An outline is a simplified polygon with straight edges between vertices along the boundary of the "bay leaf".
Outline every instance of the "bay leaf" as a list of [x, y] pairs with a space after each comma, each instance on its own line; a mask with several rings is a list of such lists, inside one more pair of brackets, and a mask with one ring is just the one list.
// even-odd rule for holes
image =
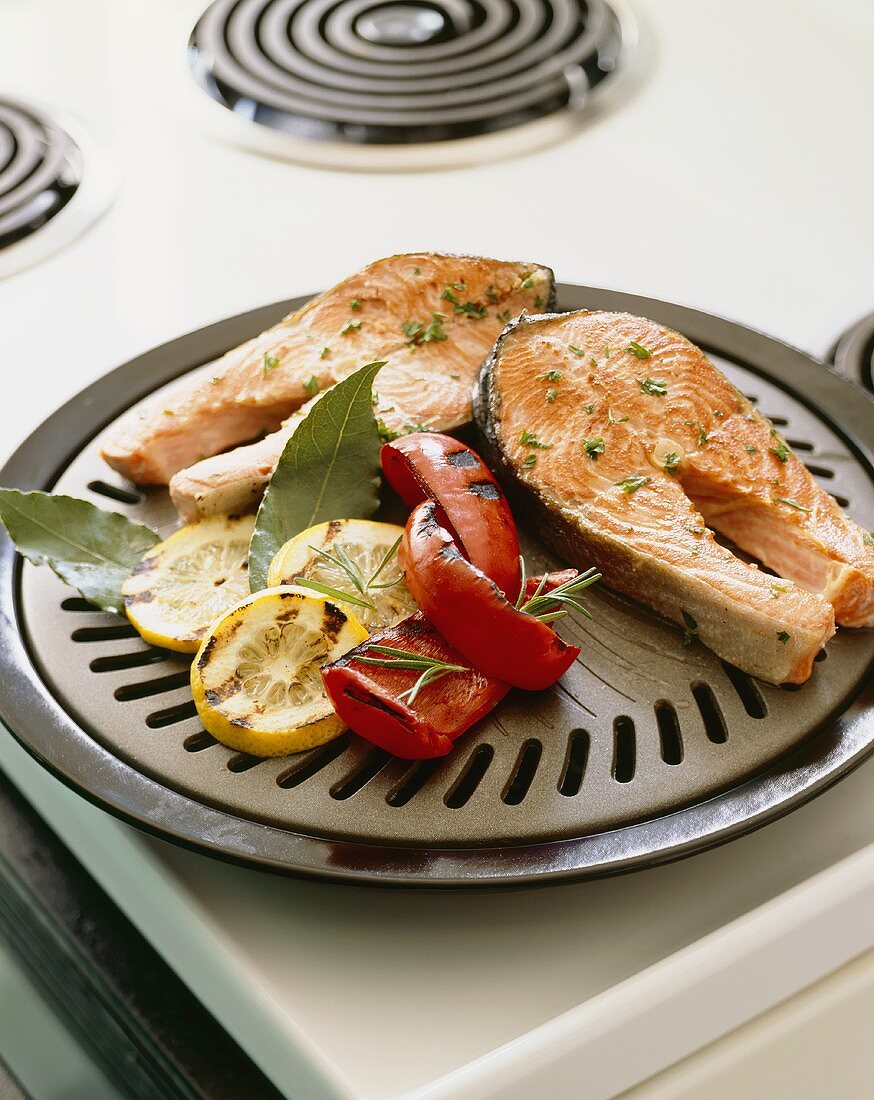
[[85, 500], [38, 491], [25, 492], [9, 488], [0, 488], [0, 518], [20, 554], [35, 564], [48, 566], [64, 581], [78, 590], [85, 599], [104, 610], [123, 614], [121, 585], [147, 550], [159, 541], [159, 536], [147, 527], [135, 524], [119, 513], [105, 511]]
[[379, 453], [380, 443], [372, 402], [372, 387], [376, 375], [386, 362], [375, 362], [366, 365], [332, 387], [316, 402], [288, 440], [260, 505], [249, 549], [249, 569], [250, 585], [253, 592], [265, 588], [270, 562], [283, 544], [295, 535], [315, 524], [333, 519], [365, 518], [377, 510], [380, 475]]

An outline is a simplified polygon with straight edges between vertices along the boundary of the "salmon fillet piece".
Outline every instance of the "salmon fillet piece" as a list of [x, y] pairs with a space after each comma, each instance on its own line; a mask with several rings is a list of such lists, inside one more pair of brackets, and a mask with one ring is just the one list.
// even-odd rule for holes
[[[205, 373], [200, 371], [167, 394], [123, 417], [103, 442], [101, 453], [110, 466], [137, 484], [167, 484], [176, 472], [266, 432], [273, 433], [311, 397], [370, 361], [389, 359], [379, 384], [390, 398], [385, 405], [401, 404], [415, 423], [451, 427], [470, 419], [470, 386], [475, 372], [506, 320], [523, 309], [546, 305], [554, 291], [552, 273], [539, 265], [424, 253], [381, 259], [336, 285], [258, 336], [226, 354]], [[249, 482], [239, 492], [253, 494]]]
[[[485, 366], [475, 400], [476, 417], [494, 461], [551, 546], [574, 563], [599, 567], [607, 584], [640, 600], [679, 624], [730, 663], [768, 682], [802, 682], [809, 677], [816, 653], [834, 632], [834, 620], [847, 625], [870, 625], [874, 619], [874, 551], [868, 535], [849, 520], [751, 403], [684, 337], [646, 319], [616, 313], [580, 311], [568, 314], [521, 318], [505, 330]], [[716, 530], [780, 575], [775, 577], [741, 560], [713, 538]]]

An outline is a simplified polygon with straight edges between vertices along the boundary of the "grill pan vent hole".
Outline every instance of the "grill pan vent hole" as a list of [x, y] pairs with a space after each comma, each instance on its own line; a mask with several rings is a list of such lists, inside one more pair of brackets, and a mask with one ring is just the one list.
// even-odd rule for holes
[[835, 473], [832, 469], [822, 466], [805, 463], [806, 469], [814, 476], [825, 479], [832, 479], [835, 477]]
[[728, 678], [738, 695], [748, 715], [756, 719], [763, 719], [768, 715], [767, 706], [758, 688], [749, 675], [723, 661], [722, 666]]
[[614, 778], [617, 782], [624, 783], [630, 782], [634, 778], [636, 749], [635, 744], [635, 727], [631, 717], [620, 715], [614, 721], [614, 748], [612, 772]]
[[683, 759], [683, 750], [682, 737], [677, 714], [673, 705], [669, 701], [662, 700], [655, 703], [655, 712], [660, 738], [661, 757], [666, 764], [673, 765], [679, 765]]
[[590, 739], [588, 731], [581, 729], [574, 729], [569, 736], [565, 761], [558, 787], [559, 793], [568, 797], [572, 797], [578, 794], [582, 785], [588, 758]]
[[443, 762], [440, 758], [417, 762], [403, 776], [400, 783], [391, 790], [386, 797], [386, 802], [393, 807], [401, 807], [407, 804], [421, 789]]
[[847, 508], [850, 504], [850, 500], [846, 497], [840, 494], [832, 494], [833, 497], [837, 504], [843, 508]]
[[133, 701], [168, 692], [190, 684], [190, 677], [188, 672], [181, 672], [149, 680], [120, 686], [114, 692], [114, 697], [121, 702]]
[[183, 747], [186, 752], [193, 753], [202, 751], [218, 743], [205, 729], [186, 738], [183, 742]]
[[381, 749], [373, 749], [361, 764], [342, 780], [332, 786], [330, 790], [331, 797], [340, 801], [345, 800], [354, 795], [375, 777], [389, 762], [392, 758], [391, 754]]
[[227, 766], [228, 770], [234, 773], [242, 773], [250, 770], [260, 764], [264, 763], [264, 758], [243, 753], [239, 753], [227, 760]]
[[501, 796], [503, 802], [508, 805], [518, 805], [524, 800], [536, 775], [542, 754], [542, 743], [536, 739], [529, 739], [523, 744], [513, 768], [511, 775]]
[[780, 427], [784, 427], [788, 426], [789, 422], [785, 417], [777, 416], [769, 416], [768, 419], [776, 426]]
[[88, 489], [97, 494], [120, 503], [124, 503], [132, 505], [139, 504], [144, 498], [142, 494], [116, 486], [110, 484], [100, 480], [96, 480], [88, 483]]
[[461, 774], [444, 798], [444, 803], [448, 808], [455, 809], [465, 806], [474, 793], [484, 777], [494, 757], [494, 750], [490, 744], [480, 744], [470, 756]]
[[815, 450], [815, 446], [810, 442], [805, 440], [787, 439], [786, 442], [792, 449], [797, 451], [812, 452]]
[[318, 773], [345, 752], [350, 745], [350, 734], [346, 733], [308, 754], [304, 759], [282, 773], [276, 779], [277, 785], [284, 789], [291, 789], [299, 785]]
[[168, 655], [166, 651], [158, 649], [148, 649], [127, 654], [121, 654], [96, 658], [90, 662], [89, 667], [92, 672], [99, 673], [126, 670], [145, 666], [165, 661]]
[[146, 725], [152, 729], [163, 728], [197, 716], [196, 706], [192, 700], [149, 714], [146, 719]]
[[88, 601], [81, 597], [67, 597], [61, 603], [61, 607], [64, 611], [73, 612], [93, 612], [99, 610]]
[[134, 639], [140, 637], [132, 626], [124, 624], [105, 626], [79, 628], [72, 633], [71, 637], [72, 641], [84, 643], [119, 640]]
[[692, 685], [692, 693], [698, 707], [704, 726], [707, 738], [714, 744], [725, 744], [728, 738], [727, 730], [723, 716], [712, 689], [708, 684], [699, 682]]

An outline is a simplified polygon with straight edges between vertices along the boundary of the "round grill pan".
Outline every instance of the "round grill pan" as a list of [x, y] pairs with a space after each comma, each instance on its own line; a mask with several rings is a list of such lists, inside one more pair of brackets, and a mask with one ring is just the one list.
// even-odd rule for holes
[[[115, 814], [166, 839], [264, 868], [369, 884], [466, 887], [546, 882], [620, 872], [680, 857], [719, 844], [782, 815], [839, 779], [874, 748], [874, 631], [838, 631], [807, 684], [793, 690], [765, 685], [725, 664], [701, 646], [684, 648], [680, 631], [633, 602], [602, 589], [590, 598], [594, 621], [564, 619], [561, 631], [582, 646], [581, 658], [556, 689], [535, 695], [516, 692], [443, 761], [401, 762], [349, 735], [299, 756], [263, 761], [224, 748], [203, 732], [187, 688], [187, 659], [146, 645], [127, 624], [88, 606], [49, 572], [18, 561], [5, 535], [0, 550], [0, 674], [6, 686], [0, 716], [20, 741], [63, 780]], [[772, 418], [814, 474], [859, 523], [874, 523], [874, 403], [860, 390], [796, 349], [718, 317], [653, 300], [593, 288], [561, 286], [560, 307], [621, 309], [651, 317], [689, 335]], [[133, 403], [251, 336], [306, 300], [301, 298], [252, 311], [175, 340], [117, 369], [64, 406], [33, 434], [0, 472], [0, 484], [69, 491], [168, 532], [175, 519], [165, 491], [142, 493], [107, 469], [97, 455], [100, 433]], [[529, 531], [523, 541], [533, 569], [557, 565]]]

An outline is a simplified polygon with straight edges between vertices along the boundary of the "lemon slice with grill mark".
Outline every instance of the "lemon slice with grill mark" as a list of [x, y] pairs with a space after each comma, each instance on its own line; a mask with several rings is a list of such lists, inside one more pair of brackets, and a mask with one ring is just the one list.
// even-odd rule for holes
[[290, 585], [263, 590], [245, 599], [214, 624], [200, 646], [191, 669], [191, 687], [197, 711], [206, 730], [224, 744], [239, 751], [260, 756], [281, 756], [319, 745], [341, 734], [344, 724], [334, 712], [324, 690], [320, 669], [364, 640], [368, 633], [350, 611], [325, 598]]
[[195, 652], [212, 622], [244, 597], [249, 591], [247, 562], [249, 542], [254, 525], [254, 516], [213, 516], [179, 530], [149, 550], [122, 586], [127, 617], [147, 643], [181, 652]]
[[273, 559], [268, 572], [268, 582], [271, 586], [303, 582], [349, 608], [370, 633], [396, 624], [416, 610], [416, 605], [405, 583], [397, 561], [397, 549], [404, 529], [394, 524], [352, 519], [328, 521], [308, 528], [284, 544]]

